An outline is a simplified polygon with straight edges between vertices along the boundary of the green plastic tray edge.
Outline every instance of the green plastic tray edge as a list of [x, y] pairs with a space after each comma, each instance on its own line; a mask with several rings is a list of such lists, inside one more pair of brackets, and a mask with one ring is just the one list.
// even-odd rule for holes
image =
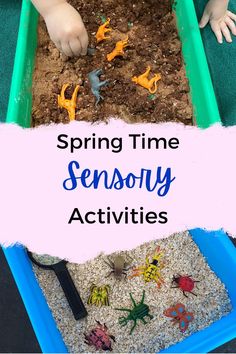
[[176, 7], [177, 26], [182, 44], [182, 50], [185, 63], [186, 71], [190, 86], [191, 97], [197, 126], [201, 128], [207, 128], [213, 124], [217, 123], [221, 123], [221, 120], [215, 95], [203, 44], [200, 32], [197, 18], [193, 1], [191, 0], [177, 0]]
[[23, 0], [20, 21], [17, 44], [10, 92], [9, 99], [6, 123], [16, 123], [23, 127], [30, 127], [31, 122], [32, 100], [32, 79], [34, 67], [36, 48], [37, 50], [37, 27], [38, 15], [35, 9], [31, 4], [30, 0]]

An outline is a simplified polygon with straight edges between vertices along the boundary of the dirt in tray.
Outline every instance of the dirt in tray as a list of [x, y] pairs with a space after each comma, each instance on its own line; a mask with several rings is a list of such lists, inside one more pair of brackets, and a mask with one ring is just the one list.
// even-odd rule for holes
[[[70, 3], [80, 12], [90, 37], [90, 47], [95, 49], [94, 54], [83, 57], [69, 59], [62, 56], [50, 40], [44, 22], [40, 19], [39, 28], [39, 42], [34, 76], [33, 95], [33, 116], [32, 125], [37, 126], [43, 124], [69, 122], [67, 110], [58, 108], [57, 97], [64, 83], [70, 84], [65, 96], [70, 99], [76, 84], [80, 85], [77, 103], [76, 120], [96, 121], [105, 120], [111, 116], [118, 116], [129, 123], [140, 122], [165, 122], [174, 121], [192, 125], [192, 107], [189, 97], [189, 88], [181, 52], [181, 45], [177, 32], [175, 18], [171, 10], [170, 1], [164, 0], [148, 0], [138, 1], [118, 0], [114, 1], [108, 0], [96, 1], [71, 0]], [[149, 65], [151, 68], [150, 79], [156, 73], [160, 73], [162, 78], [158, 83], [158, 88], [156, 94], [150, 94], [148, 90], [132, 82], [131, 77], [143, 74]], [[103, 74], [99, 80], [109, 80], [108, 86], [101, 88], [101, 94], [104, 99], [96, 106], [96, 100], [91, 91], [88, 75], [93, 69], [103, 69]], [[111, 18], [110, 27], [112, 28], [111, 39], [96, 44], [95, 34], [98, 28], [106, 18]], [[128, 35], [129, 46], [125, 48], [125, 55], [108, 62], [106, 57], [114, 48], [117, 41], [125, 39]]]

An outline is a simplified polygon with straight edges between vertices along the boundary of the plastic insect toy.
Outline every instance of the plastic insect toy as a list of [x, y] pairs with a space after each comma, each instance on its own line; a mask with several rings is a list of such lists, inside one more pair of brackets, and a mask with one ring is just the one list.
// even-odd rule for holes
[[172, 284], [175, 283], [177, 286], [171, 288], [180, 288], [182, 291], [184, 295], [184, 296], [188, 297], [186, 294], [186, 292], [188, 292], [194, 295], [194, 296], [198, 296], [196, 294], [191, 291], [194, 289], [195, 283], [200, 282], [195, 280], [194, 280], [188, 275], [182, 276], [178, 274], [178, 275], [173, 277]]
[[107, 55], [107, 59], [109, 62], [113, 60], [115, 57], [120, 56], [124, 56], [125, 52], [124, 51], [124, 47], [125, 49], [128, 45], [128, 37], [127, 35], [126, 39], [122, 40], [117, 42], [115, 47], [113, 51]]
[[71, 99], [66, 99], [65, 96], [65, 92], [69, 85], [70, 84], [64, 84], [62, 87], [61, 93], [62, 94], [58, 95], [58, 106], [61, 108], [65, 108], [68, 112], [70, 121], [75, 120], [75, 113], [77, 96], [80, 86], [78, 85], [76, 86]]
[[107, 28], [107, 25], [108, 27], [110, 23], [110, 19], [109, 17], [105, 23], [104, 23], [99, 27], [95, 37], [96, 37], [97, 43], [98, 43], [104, 40], [110, 39], [110, 37], [109, 36], [105, 36], [106, 34], [107, 33], [112, 31], [112, 29], [111, 28]]
[[107, 258], [107, 262], [105, 259], [104, 262], [112, 269], [107, 276], [108, 277], [112, 275], [112, 273], [116, 280], [121, 280], [123, 274], [126, 278], [127, 274], [127, 271], [131, 268], [127, 266], [131, 265], [132, 259], [131, 257], [127, 255], [129, 257], [129, 261], [127, 262], [124, 257], [120, 254], [114, 256], [112, 261], [108, 256]]
[[160, 271], [164, 266], [164, 262], [161, 261], [162, 256], [163, 258], [163, 253], [160, 252], [160, 248], [158, 245], [150, 263], [149, 258], [147, 255], [146, 260], [146, 264], [137, 268], [133, 269], [133, 274], [129, 277], [131, 278], [142, 275], [144, 279], [145, 282], [155, 281], [159, 289], [164, 282], [164, 281], [161, 276]]
[[186, 331], [188, 327], [190, 322], [193, 321], [194, 317], [192, 312], [186, 312], [185, 306], [183, 304], [179, 303], [178, 302], [175, 306], [171, 307], [164, 311], [164, 315], [168, 317], [172, 318], [173, 325], [179, 323], [179, 329], [183, 332], [185, 332]]
[[134, 76], [132, 79], [132, 81], [141, 86], [149, 90], [150, 93], [152, 94], [156, 93], [158, 87], [157, 86], [157, 82], [162, 79], [160, 74], [154, 74], [154, 76], [153, 78], [149, 80], [148, 77], [150, 73], [151, 69], [151, 68], [149, 65], [145, 73], [140, 75], [141, 76]]
[[90, 288], [90, 295], [87, 303], [91, 305], [102, 306], [109, 306], [109, 300], [108, 296], [110, 289], [109, 285], [102, 286], [100, 287], [93, 284]]
[[115, 338], [114, 336], [109, 334], [108, 331], [106, 324], [102, 325], [99, 321], [95, 321], [97, 322], [97, 327], [91, 330], [89, 334], [84, 334], [85, 339], [85, 343], [90, 346], [94, 346], [97, 350], [112, 351], [112, 345], [111, 341], [112, 339], [115, 343]]
[[122, 327], [127, 325], [128, 321], [132, 321], [134, 322], [130, 332], [130, 336], [132, 334], [137, 324], [137, 320], [141, 321], [145, 324], [147, 324], [145, 317], [149, 317], [151, 319], [154, 317], [148, 313], [150, 310], [148, 305], [144, 304], [145, 292], [144, 290], [143, 293], [142, 298], [139, 304], [136, 304], [135, 300], [133, 298], [131, 293], [130, 292], [130, 297], [133, 304], [133, 309], [121, 308], [117, 308], [114, 310], [124, 311], [129, 313], [127, 317], [120, 317], [119, 319], [119, 323]]
[[91, 90], [93, 94], [96, 98], [96, 102], [95, 105], [97, 106], [101, 99], [103, 99], [103, 98], [100, 94], [100, 89], [108, 84], [108, 80], [102, 81], [100, 81], [99, 77], [102, 73], [102, 69], [96, 69], [91, 72], [88, 75], [91, 86]]

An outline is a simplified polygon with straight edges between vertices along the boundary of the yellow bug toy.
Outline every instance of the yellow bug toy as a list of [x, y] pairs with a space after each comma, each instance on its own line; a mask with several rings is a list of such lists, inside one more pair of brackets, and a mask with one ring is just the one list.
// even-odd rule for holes
[[146, 264], [137, 268], [133, 269], [133, 274], [129, 277], [131, 278], [142, 275], [145, 282], [149, 282], [154, 281], [156, 282], [158, 288], [160, 288], [164, 281], [161, 276], [160, 270], [164, 267], [164, 262], [160, 260], [163, 256], [163, 254], [160, 250], [160, 249], [159, 245], [156, 249], [154, 254], [153, 254], [151, 262], [149, 260], [149, 256], [146, 257]]
[[109, 306], [109, 300], [108, 296], [110, 289], [109, 285], [101, 286], [100, 287], [93, 284], [90, 288], [90, 295], [87, 303], [91, 305], [102, 306]]

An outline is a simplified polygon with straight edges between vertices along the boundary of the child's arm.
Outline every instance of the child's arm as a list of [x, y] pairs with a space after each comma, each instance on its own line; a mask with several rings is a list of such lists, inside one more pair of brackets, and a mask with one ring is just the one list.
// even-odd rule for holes
[[72, 6], [68, 4], [66, 0], [32, 0], [32, 2], [45, 20], [50, 37], [60, 51], [64, 53], [65, 55], [70, 56], [86, 55], [87, 51], [88, 43], [88, 35], [80, 15]]
[[223, 43], [223, 35], [227, 42], [232, 42], [230, 31], [234, 35], [236, 35], [236, 28], [235, 23], [236, 19], [236, 15], [229, 11], [228, 12], [228, 8], [229, 0], [210, 0], [206, 6], [204, 13], [200, 22], [200, 28], [204, 28], [207, 24], [209, 22], [213, 31], [214, 32], [219, 43]]

